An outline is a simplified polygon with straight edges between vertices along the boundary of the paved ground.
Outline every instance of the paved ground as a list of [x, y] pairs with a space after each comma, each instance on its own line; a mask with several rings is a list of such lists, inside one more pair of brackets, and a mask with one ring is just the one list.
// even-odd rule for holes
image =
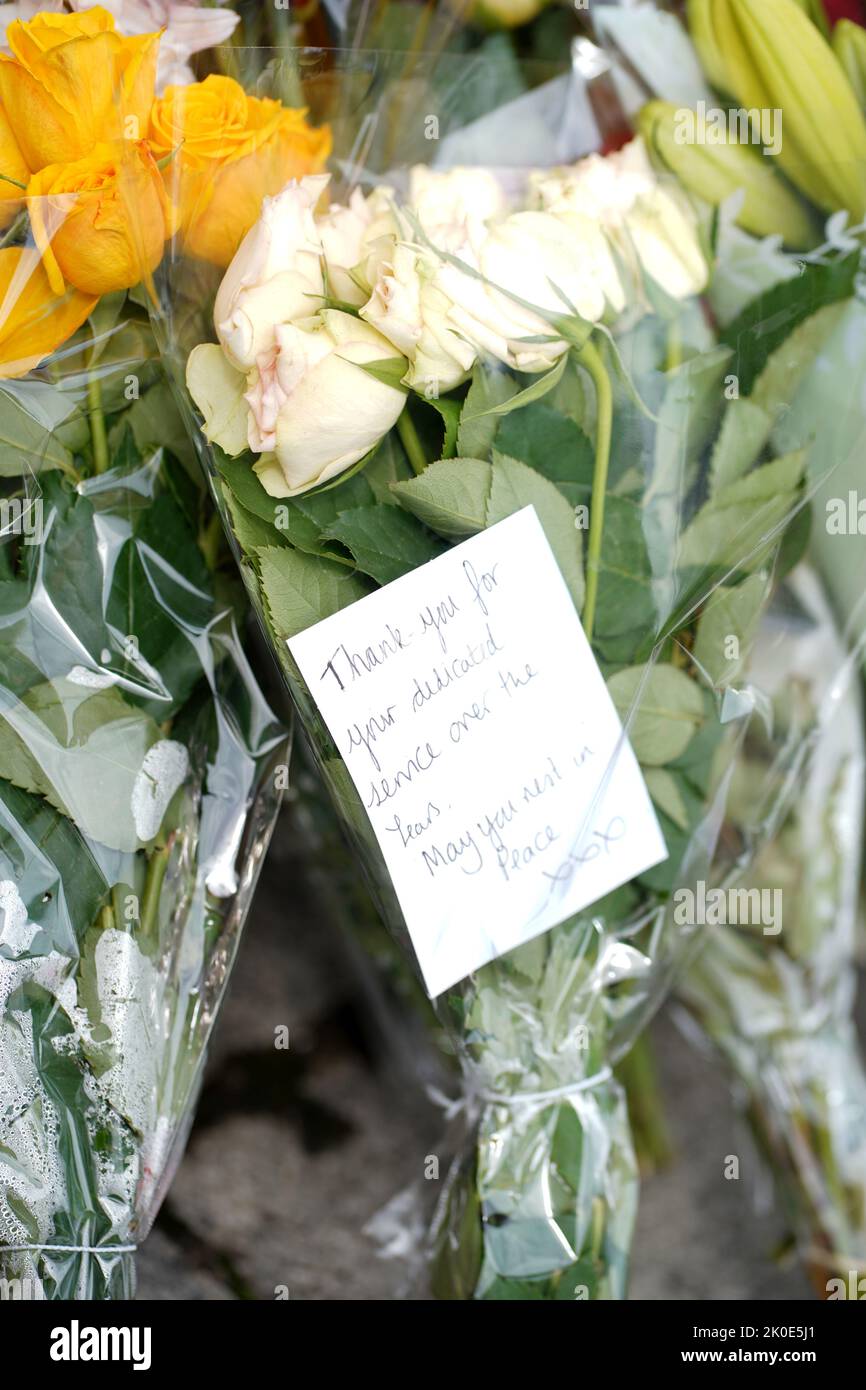
[[[402, 1298], [396, 1264], [381, 1260], [362, 1229], [368, 1219], [416, 1173], [440, 1132], [440, 1114], [419, 1096], [419, 1087], [400, 1086], [380, 1065], [381, 1041], [372, 1035], [351, 959], [311, 893], [299, 897], [292, 824], [284, 817], [265, 868], [229, 996], [220, 1019], [196, 1125], [168, 1200], [139, 1260], [140, 1297], [156, 1299], [274, 1299], [277, 1289], [294, 1299], [377, 1300]], [[810, 1294], [798, 1267], [779, 1268], [769, 1257], [781, 1233], [771, 1213], [754, 1207], [763, 1190], [751, 1147], [733, 1108], [724, 1076], [685, 1042], [668, 1015], [656, 1022], [654, 1036], [677, 1156], [667, 1170], [644, 1181], [634, 1253], [631, 1295], [645, 1299], [801, 1299]], [[741, 1156], [741, 1181], [720, 1181], [722, 1158], [733, 1151]], [[274, 1028], [290, 1028], [290, 1051], [274, 1050]]]

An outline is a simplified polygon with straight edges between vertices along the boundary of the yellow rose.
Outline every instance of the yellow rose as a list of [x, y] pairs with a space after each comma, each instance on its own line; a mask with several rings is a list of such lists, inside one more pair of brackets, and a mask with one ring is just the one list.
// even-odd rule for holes
[[159, 33], [124, 38], [114, 30], [114, 17], [100, 7], [71, 14], [43, 13], [28, 22], [12, 21], [5, 34], [12, 56], [0, 55], [0, 98], [29, 171], [36, 172], [51, 164], [76, 160], [87, 154], [98, 142], [124, 137], [135, 139], [145, 136], [154, 92]]
[[321, 170], [332, 148], [329, 128], [313, 129], [306, 121], [304, 111], [283, 107], [279, 101], [247, 96], [240, 85], [230, 78], [213, 74], [200, 83], [169, 87], [163, 97], [155, 102], [151, 117], [150, 139], [158, 160], [176, 150], [164, 173], [177, 213], [186, 252], [224, 268], [228, 265], [244, 236], [259, 218], [264, 197], [278, 194], [290, 180]]
[[[5, 112], [0, 105], [0, 173], [20, 184], [25, 184], [29, 178], [29, 173]], [[15, 184], [0, 180], [0, 231], [9, 225], [22, 203], [21, 191], [16, 191]]]
[[133, 286], [152, 271], [160, 261], [169, 228], [169, 205], [159, 169], [146, 141], [122, 141], [98, 145], [88, 157], [68, 164], [51, 165], [32, 177], [27, 187], [27, 202], [34, 239], [43, 259], [48, 279], [55, 293], [62, 293], [66, 281], [89, 294], [100, 295]]
[[0, 378], [20, 377], [33, 368], [70, 337], [88, 317], [97, 301], [95, 297], [71, 289], [59, 297], [54, 294], [38, 253], [33, 247], [0, 249]]

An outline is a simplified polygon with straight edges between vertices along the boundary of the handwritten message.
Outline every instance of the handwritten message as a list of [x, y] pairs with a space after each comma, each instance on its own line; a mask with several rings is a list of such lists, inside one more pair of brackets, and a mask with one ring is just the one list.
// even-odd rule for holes
[[434, 997], [477, 968], [566, 919], [667, 857], [667, 849], [640, 771], [536, 513], [531, 506], [293, 638], [289, 645], [363, 801], [391, 875], [430, 996]]

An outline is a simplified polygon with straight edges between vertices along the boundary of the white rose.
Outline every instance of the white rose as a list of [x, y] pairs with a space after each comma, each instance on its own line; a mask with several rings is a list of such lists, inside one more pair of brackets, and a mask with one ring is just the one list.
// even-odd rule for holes
[[397, 243], [378, 259], [376, 280], [369, 301], [361, 311], [362, 317], [388, 339], [409, 361], [409, 369], [404, 379], [406, 385], [430, 395], [437, 395], [458, 385], [472, 368], [477, 354], [472, 347], [449, 326], [450, 301], [436, 283], [435, 276], [438, 265], [418, 248], [405, 243]]
[[214, 319], [217, 335], [230, 362], [242, 372], [252, 369], [260, 355], [273, 349], [275, 325], [315, 315], [321, 307], [324, 288], [321, 266], [322, 244], [312, 213], [328, 182], [328, 175], [318, 175], [291, 182], [279, 195], [264, 200], [261, 216], [244, 238], [226, 272], [216, 297]]
[[266, 490], [273, 496], [291, 496], [308, 490], [345, 470], [371, 450], [395, 423], [405, 404], [405, 392], [381, 382], [358, 366], [394, 356], [391, 344], [366, 323], [352, 315], [336, 310], [323, 310], [315, 327], [281, 324], [276, 327], [274, 349], [260, 359], [257, 369], [250, 375], [245, 399], [250, 409], [248, 442], [255, 452], [275, 454], [274, 460], [261, 460], [255, 468]]
[[482, 168], [456, 168], [447, 172], [440, 172], [419, 164], [410, 171], [409, 203], [425, 232], [435, 247], [454, 252], [465, 242], [471, 226], [503, 216], [507, 208], [504, 193], [499, 182], [491, 172]]
[[391, 189], [383, 186], [375, 189], [366, 198], [359, 188], [354, 190], [347, 205], [334, 204], [315, 220], [326, 262], [332, 297], [359, 307], [369, 298], [371, 278], [375, 278], [379, 255], [389, 254], [396, 238], [404, 229], [399, 225]]
[[[616, 310], [623, 308], [624, 296], [610, 248], [602, 232], [590, 220], [574, 214], [562, 217], [535, 211], [516, 212], [489, 229], [474, 232], [459, 253], [460, 259], [478, 271], [484, 281], [468, 275], [452, 263], [443, 263], [435, 275], [434, 283], [450, 302], [449, 325], [476, 346], [523, 372], [543, 371], [566, 350], [566, 343], [556, 337], [551, 324], [535, 308], [563, 317], [574, 311], [590, 323], [600, 321], [609, 306]], [[549, 342], [529, 341], [541, 337], [551, 338]]]
[[577, 214], [590, 218], [606, 230], [621, 257], [628, 264], [639, 283], [641, 268], [671, 296], [680, 300], [701, 292], [707, 284], [708, 266], [700, 248], [696, 220], [687, 202], [674, 190], [662, 186], [648, 158], [643, 140], [639, 136], [618, 152], [605, 157], [593, 155], [559, 174], [538, 176], [533, 182], [542, 208], [559, 217]]
[[190, 353], [186, 370], [186, 381], [190, 394], [203, 416], [202, 432], [208, 441], [217, 444], [228, 456], [235, 457], [249, 448], [249, 407], [244, 397], [246, 377], [230, 364], [219, 344], [206, 343], [198, 346]]

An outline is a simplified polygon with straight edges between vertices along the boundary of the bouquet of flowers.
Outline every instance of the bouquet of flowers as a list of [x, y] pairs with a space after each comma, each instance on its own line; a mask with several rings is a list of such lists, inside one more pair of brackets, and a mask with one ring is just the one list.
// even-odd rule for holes
[[[818, 1288], [864, 1267], [864, 1149], [862, 1111], [866, 1082], [851, 1020], [856, 892], [861, 853], [857, 693], [831, 674], [842, 670], [845, 649], [828, 634], [829, 620], [810, 592], [797, 605], [798, 621], [779, 619], [786, 641], [774, 647], [775, 671], [761, 661], [759, 681], [774, 697], [780, 744], [755, 729], [734, 794], [742, 827], [761, 814], [757, 780], [770, 768], [799, 767], [806, 789], [750, 872], [791, 882], [782, 935], [759, 943], [753, 934], [714, 928], [682, 989], [744, 1088], [750, 1116], [773, 1166], [795, 1230]], [[863, 80], [866, 37], [856, 5], [831, 30], [821, 5], [784, 0], [689, 0], [688, 30], [707, 84], [705, 97], [683, 106], [675, 93], [678, 74], [656, 65], [655, 96], [636, 117], [657, 167], [675, 175], [698, 208], [722, 222], [711, 299], [718, 322], [728, 332], [751, 288], [760, 283], [768, 299], [784, 304], [804, 261], [782, 248], [811, 248], [806, 264], [846, 255], [860, 276], [866, 200], [866, 112]], [[812, 336], [813, 353], [789, 356], [789, 407], [767, 420], [759, 392], [739, 407], [780, 454], [803, 449], [817, 517], [810, 548], [844, 620], [847, 643], [862, 658], [864, 562], [857, 502], [865, 424], [862, 402], [864, 312], [860, 294], [816, 315], [798, 332]], [[618, 52], [630, 42], [625, 26], [617, 27]]]
[[[863, 834], [864, 766], [862, 711], [856, 663], [841, 641], [815, 575], [802, 566], [790, 578], [766, 622], [750, 673], [773, 702], [772, 727], [753, 724], [734, 776], [730, 795], [731, 887], [765, 894], [778, 908], [776, 924], [759, 934], [747, 925], [726, 926], [724, 913], [710, 919], [695, 957], [676, 988], [679, 995], [730, 1066], [761, 1149], [768, 1158], [785, 1212], [817, 1289], [823, 1296], [855, 1297], [863, 1265], [866, 1222], [866, 1082], [852, 1018], [854, 941]], [[767, 800], [787, 806], [774, 835], [754, 852], [745, 880], [737, 863], [755, 835], [761, 841]], [[795, 799], [779, 798], [778, 787], [786, 781], [798, 785]]]
[[121, 36], [105, 9], [13, 22], [5, 32], [12, 57], [0, 58], [0, 163], [4, 236], [0, 257], [0, 425], [2, 430], [0, 712], [0, 1286], [9, 1298], [131, 1298], [134, 1249], [147, 1234], [183, 1149], [211, 1033], [285, 783], [287, 736], [256, 684], [238, 636], [236, 583], [223, 564], [220, 528], [162, 372], [146, 309], [147, 283], [175, 220], [149, 131], [159, 35]]
[[[653, 173], [643, 140], [561, 169], [501, 168], [508, 109], [478, 120], [469, 135], [501, 153], [471, 169], [449, 167], [449, 129], [434, 169], [401, 159], [399, 130], [374, 147], [388, 164], [357, 158], [363, 110], [334, 128], [341, 190], [322, 177], [300, 179], [267, 201], [218, 286], [203, 280], [200, 256], [180, 237], [159, 273], [158, 333], [250, 594], [334, 798], [393, 933], [419, 965], [460, 1056], [466, 1084], [467, 1139], [446, 1180], [433, 1229], [432, 1287], [441, 1298], [622, 1297], [636, 1194], [636, 1172], [621, 1093], [610, 1072], [664, 995], [698, 924], [675, 915], [677, 891], [712, 881], [737, 753], [759, 699], [739, 684], [752, 640], [777, 582], [804, 551], [810, 506], [803, 451], [774, 456], [768, 427], [788, 409], [793, 366], [805, 371], [829, 316], [854, 293], [858, 259], [841, 247], [803, 258], [798, 280], [749, 299], [720, 331], [701, 301], [713, 274], [719, 226], [698, 216], [671, 178]], [[441, 738], [469, 739], [490, 714], [489, 757], [468, 775], [451, 761], [441, 797], [428, 792]], [[529, 696], [519, 742], [496, 742], [495, 721], [547, 662], [561, 695]], [[405, 762], [387, 743], [408, 706], [437, 716]], [[402, 667], [410, 626], [394, 619], [404, 602], [439, 657]], [[550, 762], [531, 774], [525, 759], [550, 735]], [[551, 792], [561, 808], [540, 822], [533, 803]], [[439, 603], [428, 602], [435, 575], [444, 576]], [[486, 664], [501, 693], [486, 700]], [[448, 585], [461, 570], [470, 600]], [[408, 864], [421, 871], [426, 893], [416, 892]], [[333, 702], [349, 689], [345, 717]], [[188, 148], [181, 119], [174, 142]]]

